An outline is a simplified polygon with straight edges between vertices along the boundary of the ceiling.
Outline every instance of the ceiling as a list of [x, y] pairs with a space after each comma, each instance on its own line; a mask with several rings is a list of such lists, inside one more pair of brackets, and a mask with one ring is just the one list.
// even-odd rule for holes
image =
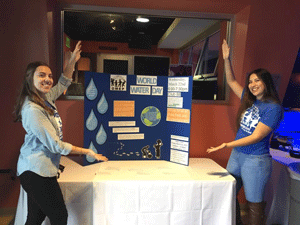
[[[151, 17], [149, 23], [141, 23], [136, 21], [137, 16], [128, 14], [114, 14], [91, 12], [82, 12], [66, 11], [64, 14], [64, 30], [67, 35], [71, 38], [76, 40], [103, 41], [127, 43], [130, 42], [133, 37], [137, 35], [151, 35], [152, 44], [157, 44], [161, 37], [167, 30], [174, 20], [174, 18], [167, 18]], [[114, 19], [114, 23], [110, 22]]]
[[148, 16], [146, 17], [150, 19], [148, 23], [142, 23], [135, 21], [138, 15], [117, 13], [117, 14], [94, 12], [64, 11], [64, 31], [71, 39], [75, 40], [94, 41], [127, 43], [134, 48], [140, 48], [139, 42], [143, 42], [143, 46], [156, 45], [160, 48], [169, 48], [176, 49], [180, 48], [185, 44], [193, 39], [210, 26], [217, 22], [219, 20], [200, 19], [160, 17]]

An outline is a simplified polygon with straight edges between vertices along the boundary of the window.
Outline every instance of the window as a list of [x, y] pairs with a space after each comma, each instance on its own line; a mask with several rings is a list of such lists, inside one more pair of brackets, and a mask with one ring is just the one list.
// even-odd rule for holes
[[[98, 53], [111, 53], [118, 49], [109, 43], [113, 41], [117, 35], [111, 35], [111, 29], [107, 29], [103, 27], [96, 29], [86, 29], [89, 26], [82, 26], [81, 19], [76, 19], [66, 20], [65, 13], [70, 12], [77, 14], [84, 12], [91, 14], [97, 13], [96, 18], [100, 17], [104, 17], [112, 14], [119, 17], [144, 15], [152, 17], [161, 17], [158, 19], [163, 19], [168, 18], [175, 19], [174, 22], [164, 34], [163, 39], [169, 39], [170, 42], [162, 44], [159, 48], [172, 49], [176, 49], [176, 54], [181, 51], [181, 58], [175, 61], [170, 61], [172, 67], [180, 66], [188, 71], [192, 70], [192, 75], [194, 75], [194, 87], [203, 90], [208, 89], [216, 89], [218, 94], [208, 95], [211, 97], [205, 97], [194, 90], [193, 102], [200, 100], [211, 100], [215, 99], [220, 101], [214, 103], [221, 104], [227, 103], [228, 93], [224, 84], [224, 74], [221, 67], [217, 68], [218, 60], [214, 56], [213, 39], [206, 41], [207, 37], [213, 36], [220, 29], [220, 39], [227, 38], [230, 44], [231, 25], [235, 20], [233, 15], [222, 15], [203, 13], [157, 10], [135, 9], [128, 9], [113, 7], [87, 6], [74, 5], [70, 5], [67, 7], [63, 7], [61, 15], [61, 34], [62, 42], [59, 66], [63, 71], [63, 63], [66, 58], [65, 52], [70, 50], [70, 44], [65, 42], [65, 35], [68, 35], [71, 40], [79, 40], [100, 41], [92, 39], [98, 36], [93, 34], [91, 39], [86, 39], [87, 32], [76, 32], [72, 33], [70, 28], [77, 30], [79, 25], [85, 29], [84, 31], [93, 31], [98, 30], [105, 34], [109, 38], [108, 44], [103, 45], [96, 49], [89, 50], [88, 54], [92, 53], [96, 55], [96, 60], [91, 58], [90, 71], [99, 72], [104, 72], [103, 64], [99, 64], [99, 58]], [[202, 24], [196, 27], [203, 30], [197, 29], [193, 25], [185, 26], [184, 32], [176, 33], [176, 26], [182, 21], [186, 22], [186, 18], [190, 22], [194, 20], [197, 24]], [[204, 79], [196, 79], [198, 75], [206, 78], [205, 83], [209, 82], [208, 78], [218, 80], [213, 83], [217, 86], [203, 88], [200, 84]], [[78, 83], [72, 84], [74, 87], [80, 85], [80, 93], [78, 99], [83, 99], [82, 90], [82, 80], [84, 72], [78, 69]], [[133, 63], [128, 63], [128, 74], [135, 74], [134, 70]], [[69, 90], [66, 95], [67, 99], [77, 99], [76, 94], [72, 94]], [[135, 40], [129, 32], [126, 38], [122, 40]], [[108, 60], [124, 60], [122, 59], [114, 59], [112, 58]], [[80, 38], [72, 37], [78, 34]], [[151, 52], [150, 55], [155, 54], [155, 52]], [[211, 77], [206, 77], [209, 73]], [[119, 51], [121, 55], [124, 52]], [[124, 54], [133, 54], [125, 52]], [[78, 91], [78, 87], [74, 88]], [[68, 29], [70, 33], [66, 32]]]
[[201, 51], [202, 52], [204, 46], [204, 42], [206, 41], [202, 41], [198, 43], [193, 46], [192, 47], [191, 57], [192, 59], [192, 68], [193, 66], [192, 74], [194, 74], [197, 66], [200, 55]]
[[116, 74], [127, 75], [128, 73], [128, 61], [126, 60], [120, 60], [104, 59], [103, 62], [103, 72], [105, 73]]
[[[192, 64], [193, 78], [193, 99], [198, 100], [215, 100], [224, 98], [224, 93], [220, 92], [218, 89], [218, 75], [217, 70], [219, 55], [219, 51], [221, 40], [220, 30], [217, 30], [216, 32], [206, 37], [194, 44], [185, 49], [180, 52], [180, 57], [179, 61], [183, 64]], [[221, 93], [221, 96], [217, 96], [220, 94]], [[220, 75], [223, 76], [223, 74]]]
[[153, 57], [139, 56], [135, 56], [134, 59], [134, 74], [139, 75], [149, 75], [166, 76], [168, 75], [170, 60], [168, 57]]
[[155, 75], [159, 76], [163, 75], [167, 76], [169, 71], [170, 61], [169, 57], [143, 56], [126, 55], [118, 54], [107, 54], [85, 53], [84, 52], [80, 54], [83, 56], [78, 63], [78, 64], [74, 73], [74, 79], [72, 83], [69, 87], [66, 94], [67, 94], [68, 98], [77, 99], [83, 98], [84, 94], [84, 75], [85, 71], [97, 72], [100, 73], [121, 74], [125, 75], [129, 74], [144, 75]]
[[194, 75], [194, 80], [200, 80], [209, 77], [213, 77], [215, 76], [215, 72], [217, 65], [219, 53], [220, 36], [220, 32], [218, 30], [218, 32], [209, 37], [208, 36], [205, 40], [204, 46], [201, 52]]
[[191, 56], [191, 49], [193, 48], [188, 48], [184, 50], [180, 53], [180, 57], [179, 64], [190, 64]]

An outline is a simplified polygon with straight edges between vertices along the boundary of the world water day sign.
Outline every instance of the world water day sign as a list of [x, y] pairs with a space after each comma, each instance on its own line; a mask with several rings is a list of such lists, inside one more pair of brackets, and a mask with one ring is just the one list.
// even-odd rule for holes
[[[119, 75], [89, 72], [85, 72], [85, 79], [84, 120], [84, 147], [89, 148], [98, 153], [105, 155], [110, 160], [165, 160], [185, 165], [188, 165], [189, 159], [190, 121], [192, 90], [192, 77], [143, 76], [135, 75]], [[91, 164], [97, 162], [92, 158], [87, 156], [85, 159], [85, 165]]]

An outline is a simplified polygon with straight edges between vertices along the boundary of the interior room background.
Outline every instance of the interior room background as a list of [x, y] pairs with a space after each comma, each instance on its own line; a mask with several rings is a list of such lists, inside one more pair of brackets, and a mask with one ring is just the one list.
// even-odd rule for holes
[[[104, 1], [90, 0], [88, 4], [98, 6], [149, 9], [226, 14], [231, 14], [235, 16], [234, 39], [232, 47], [232, 63], [238, 82], [245, 83], [245, 75], [254, 68], [265, 67], [272, 73], [280, 76], [279, 93], [282, 100], [286, 91], [300, 44], [300, 22], [299, 18], [300, 2], [296, 0], [267, 0], [263, 1], [243, 0], [226, 0], [222, 1], [208, 0], [197, 1], [177, 0], [169, 0], [165, 1], [155, 0], [128, 1], [116, 0]], [[0, 160], [0, 169], [11, 169], [16, 170], [16, 166], [20, 148], [23, 142], [25, 133], [20, 123], [13, 123], [13, 113], [17, 91], [21, 84], [26, 65], [31, 61], [40, 60], [47, 61], [55, 74], [59, 71], [57, 57], [59, 53], [60, 30], [60, 7], [65, 4], [86, 4], [85, 0], [5, 0], [0, 2], [0, 33], [1, 37], [0, 64], [1, 77], [0, 88], [1, 94], [0, 103], [1, 107], [0, 116], [1, 123], [0, 134], [1, 139]], [[209, 104], [193, 103], [191, 121], [190, 157], [206, 157], [211, 158], [225, 168], [230, 154], [230, 149], [209, 155], [205, 152], [207, 148], [234, 139], [235, 135], [235, 117], [240, 101], [231, 91], [228, 104]], [[57, 105], [64, 124], [64, 140], [80, 147], [83, 143], [83, 101], [73, 100], [58, 101]], [[12, 181], [9, 176], [1, 174], [0, 179], [0, 208], [11, 207], [16, 207], [18, 199], [20, 185], [18, 179]], [[242, 193], [239, 198], [243, 199]]]

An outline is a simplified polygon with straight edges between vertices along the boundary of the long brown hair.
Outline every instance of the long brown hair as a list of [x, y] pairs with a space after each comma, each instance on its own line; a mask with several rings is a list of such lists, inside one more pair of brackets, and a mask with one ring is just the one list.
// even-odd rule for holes
[[19, 93], [17, 99], [14, 112], [15, 116], [15, 120], [13, 121], [17, 122], [22, 120], [21, 115], [22, 106], [23, 106], [26, 97], [28, 96], [30, 100], [37, 104], [46, 110], [49, 114], [53, 115], [53, 110], [46, 106], [44, 101], [45, 100], [41, 98], [36, 89], [33, 82], [33, 77], [37, 67], [42, 66], [46, 66], [50, 68], [46, 63], [40, 61], [36, 61], [28, 64], [25, 73], [24, 79]]
[[236, 124], [237, 122], [237, 128], [239, 128], [242, 114], [250, 107], [252, 106], [256, 99], [256, 97], [250, 92], [249, 87], [249, 79], [252, 74], [256, 74], [259, 79], [262, 80], [265, 86], [265, 90], [262, 101], [271, 101], [276, 103], [281, 104], [279, 97], [277, 92], [271, 75], [269, 71], [265, 69], [261, 68], [254, 70], [248, 74], [246, 81], [246, 84], [244, 89], [244, 93], [242, 98], [240, 107], [238, 111]]

